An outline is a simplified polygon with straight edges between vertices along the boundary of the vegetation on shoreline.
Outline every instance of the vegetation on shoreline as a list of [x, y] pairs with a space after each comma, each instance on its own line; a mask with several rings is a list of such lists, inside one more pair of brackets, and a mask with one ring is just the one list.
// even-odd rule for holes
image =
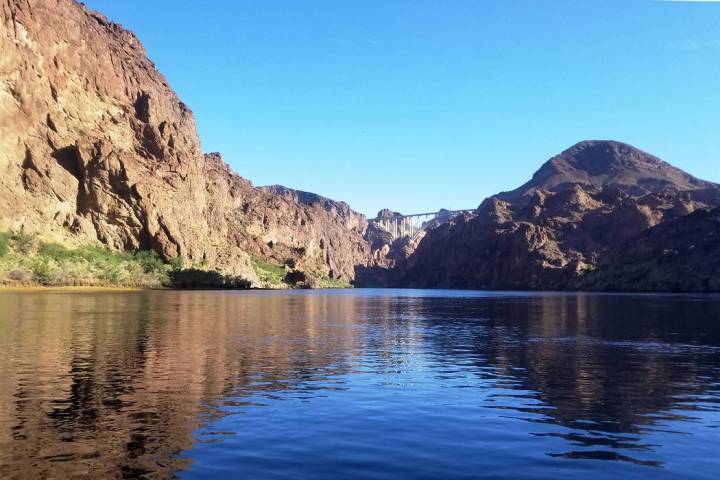
[[[203, 265], [184, 266], [179, 258], [166, 263], [155, 251], [118, 252], [102, 246], [92, 245], [73, 247], [41, 240], [37, 236], [14, 232], [0, 232], [0, 286], [50, 286], [54, 287], [75, 286], [150, 288], [219, 288], [246, 289], [251, 287], [251, 282], [244, 278], [226, 275], [214, 270], [209, 270]], [[264, 287], [271, 288], [350, 288], [350, 284], [341, 280], [324, 277], [315, 285], [302, 271], [271, 263], [253, 255], [251, 259], [252, 266]]]
[[268, 262], [256, 256], [251, 256], [251, 263], [254, 270], [261, 282], [270, 286], [287, 286], [284, 281], [287, 274], [285, 267], [281, 265], [276, 265]]
[[36, 237], [21, 233], [0, 233], [0, 284], [9, 285], [74, 286], [109, 286], [155, 288], [165, 287], [186, 288], [250, 288], [250, 282], [243, 278], [227, 276], [217, 272], [195, 267], [183, 268], [180, 261], [164, 262], [155, 251], [117, 252], [104, 247], [92, 245], [70, 248], [60, 244], [42, 241]]
[[342, 289], [353, 288], [353, 286], [348, 282], [344, 280], [337, 279], [326, 277], [322, 278], [320, 283], [322, 288], [331, 289]]
[[323, 277], [318, 280], [314, 280], [301, 270], [296, 269], [289, 266], [270, 263], [256, 256], [251, 256], [251, 263], [254, 270], [263, 285], [269, 288], [321, 288], [325, 289], [348, 288], [352, 288], [352, 285], [346, 281], [327, 277]]

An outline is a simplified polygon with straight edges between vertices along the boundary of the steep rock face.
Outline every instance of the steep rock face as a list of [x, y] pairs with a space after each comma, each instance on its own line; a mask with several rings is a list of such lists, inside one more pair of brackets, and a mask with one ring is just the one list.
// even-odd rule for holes
[[624, 245], [605, 266], [577, 279], [572, 286], [579, 289], [625, 291], [665, 291], [716, 292], [720, 291], [720, 208], [711, 211], [699, 210], [691, 214], [658, 225], [648, 230]]
[[199, 143], [191, 112], [181, 103], [149, 60], [137, 39], [130, 33], [70, 1], [37, 0], [26, 2], [3, 0], [0, 4], [2, 19], [0, 73], [0, 159], [3, 189], [0, 211], [3, 227], [40, 230], [62, 237], [69, 231], [81, 237], [96, 239], [115, 248], [156, 248], [168, 256], [184, 255], [193, 259], [202, 254], [189, 239], [207, 236], [206, 226], [196, 223], [194, 214], [203, 208], [206, 199]]
[[246, 237], [243, 247], [248, 251], [256, 253], [280, 263], [290, 263], [293, 268], [298, 268], [308, 273], [314, 278], [325, 277], [350, 281], [354, 280], [356, 266], [371, 263], [371, 248], [364, 237], [368, 224], [366, 217], [354, 211], [344, 202], [335, 201], [313, 193], [300, 191], [277, 185], [257, 188], [255, 196], [243, 204], [242, 210], [246, 220], [246, 227], [239, 229]]
[[567, 288], [580, 276], [607, 265], [622, 246], [655, 225], [685, 216], [696, 210], [720, 206], [720, 186], [695, 178], [648, 154], [626, 144], [608, 141], [586, 141], [576, 145], [548, 161], [528, 183], [513, 191], [501, 193], [485, 200], [473, 215], [461, 216], [430, 231], [405, 263], [397, 267], [393, 281], [395, 285], [425, 287], [543, 289]]
[[[134, 35], [73, 0], [0, 0], [0, 229], [38, 233], [65, 242], [100, 242], [116, 249], [155, 249], [168, 259], [180, 257], [254, 279], [248, 253], [301, 262], [315, 275], [352, 279], [354, 264], [369, 261], [369, 249], [359, 245], [366, 223], [346, 206], [329, 208], [302, 199], [255, 188], [231, 171], [218, 155], [202, 155], [191, 110], [181, 102], [157, 70]], [[288, 239], [283, 255], [268, 251], [268, 243], [281, 243], [278, 238]]]

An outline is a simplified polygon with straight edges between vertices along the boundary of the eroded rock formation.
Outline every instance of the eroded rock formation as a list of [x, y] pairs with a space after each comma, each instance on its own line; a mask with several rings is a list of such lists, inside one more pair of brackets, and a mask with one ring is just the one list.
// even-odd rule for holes
[[258, 189], [231, 171], [218, 154], [202, 155], [192, 112], [175, 94], [132, 33], [72, 0], [0, 0], [0, 229], [36, 233], [65, 242], [99, 242], [116, 249], [156, 249], [166, 259], [178, 257], [256, 280], [250, 261], [251, 255], [304, 268], [312, 278], [329, 277], [352, 281], [355, 265], [370, 262], [370, 250], [363, 238], [367, 221], [344, 205], [317, 197], [293, 195], [273, 189]]

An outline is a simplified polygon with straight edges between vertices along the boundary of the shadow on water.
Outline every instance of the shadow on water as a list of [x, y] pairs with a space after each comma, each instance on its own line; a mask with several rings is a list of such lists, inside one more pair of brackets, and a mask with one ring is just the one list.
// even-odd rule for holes
[[[695, 467], [701, 475], [708, 464], [700, 445], [720, 424], [720, 298], [683, 296], [525, 295], [355, 291], [282, 293], [254, 292], [0, 293], [0, 478], [62, 477], [170, 477], [186, 470], [191, 475], [212, 472], [211, 463], [252, 476], [327, 472], [327, 478], [351, 472], [364, 476], [391, 477], [411, 465], [417, 477], [470, 476], [481, 468], [500, 476], [509, 461], [530, 471], [556, 472], [566, 459], [600, 477], [597, 465], [614, 465], [615, 473], [623, 465], [660, 471]], [[499, 447], [511, 444], [520, 446], [513, 455]], [[686, 455], [679, 459], [666, 453], [670, 447]], [[430, 452], [422, 448], [431, 438], [435, 443]]]

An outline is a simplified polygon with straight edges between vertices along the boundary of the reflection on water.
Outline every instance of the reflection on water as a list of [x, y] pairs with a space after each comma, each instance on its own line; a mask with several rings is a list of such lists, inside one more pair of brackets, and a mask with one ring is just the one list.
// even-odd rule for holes
[[603, 478], [607, 477], [716, 478], [720, 468], [716, 449], [720, 427], [720, 297], [521, 294], [357, 290], [346, 292], [42, 292], [0, 293], [0, 478], [208, 477], [285, 478], [289, 477], [440, 478]]

